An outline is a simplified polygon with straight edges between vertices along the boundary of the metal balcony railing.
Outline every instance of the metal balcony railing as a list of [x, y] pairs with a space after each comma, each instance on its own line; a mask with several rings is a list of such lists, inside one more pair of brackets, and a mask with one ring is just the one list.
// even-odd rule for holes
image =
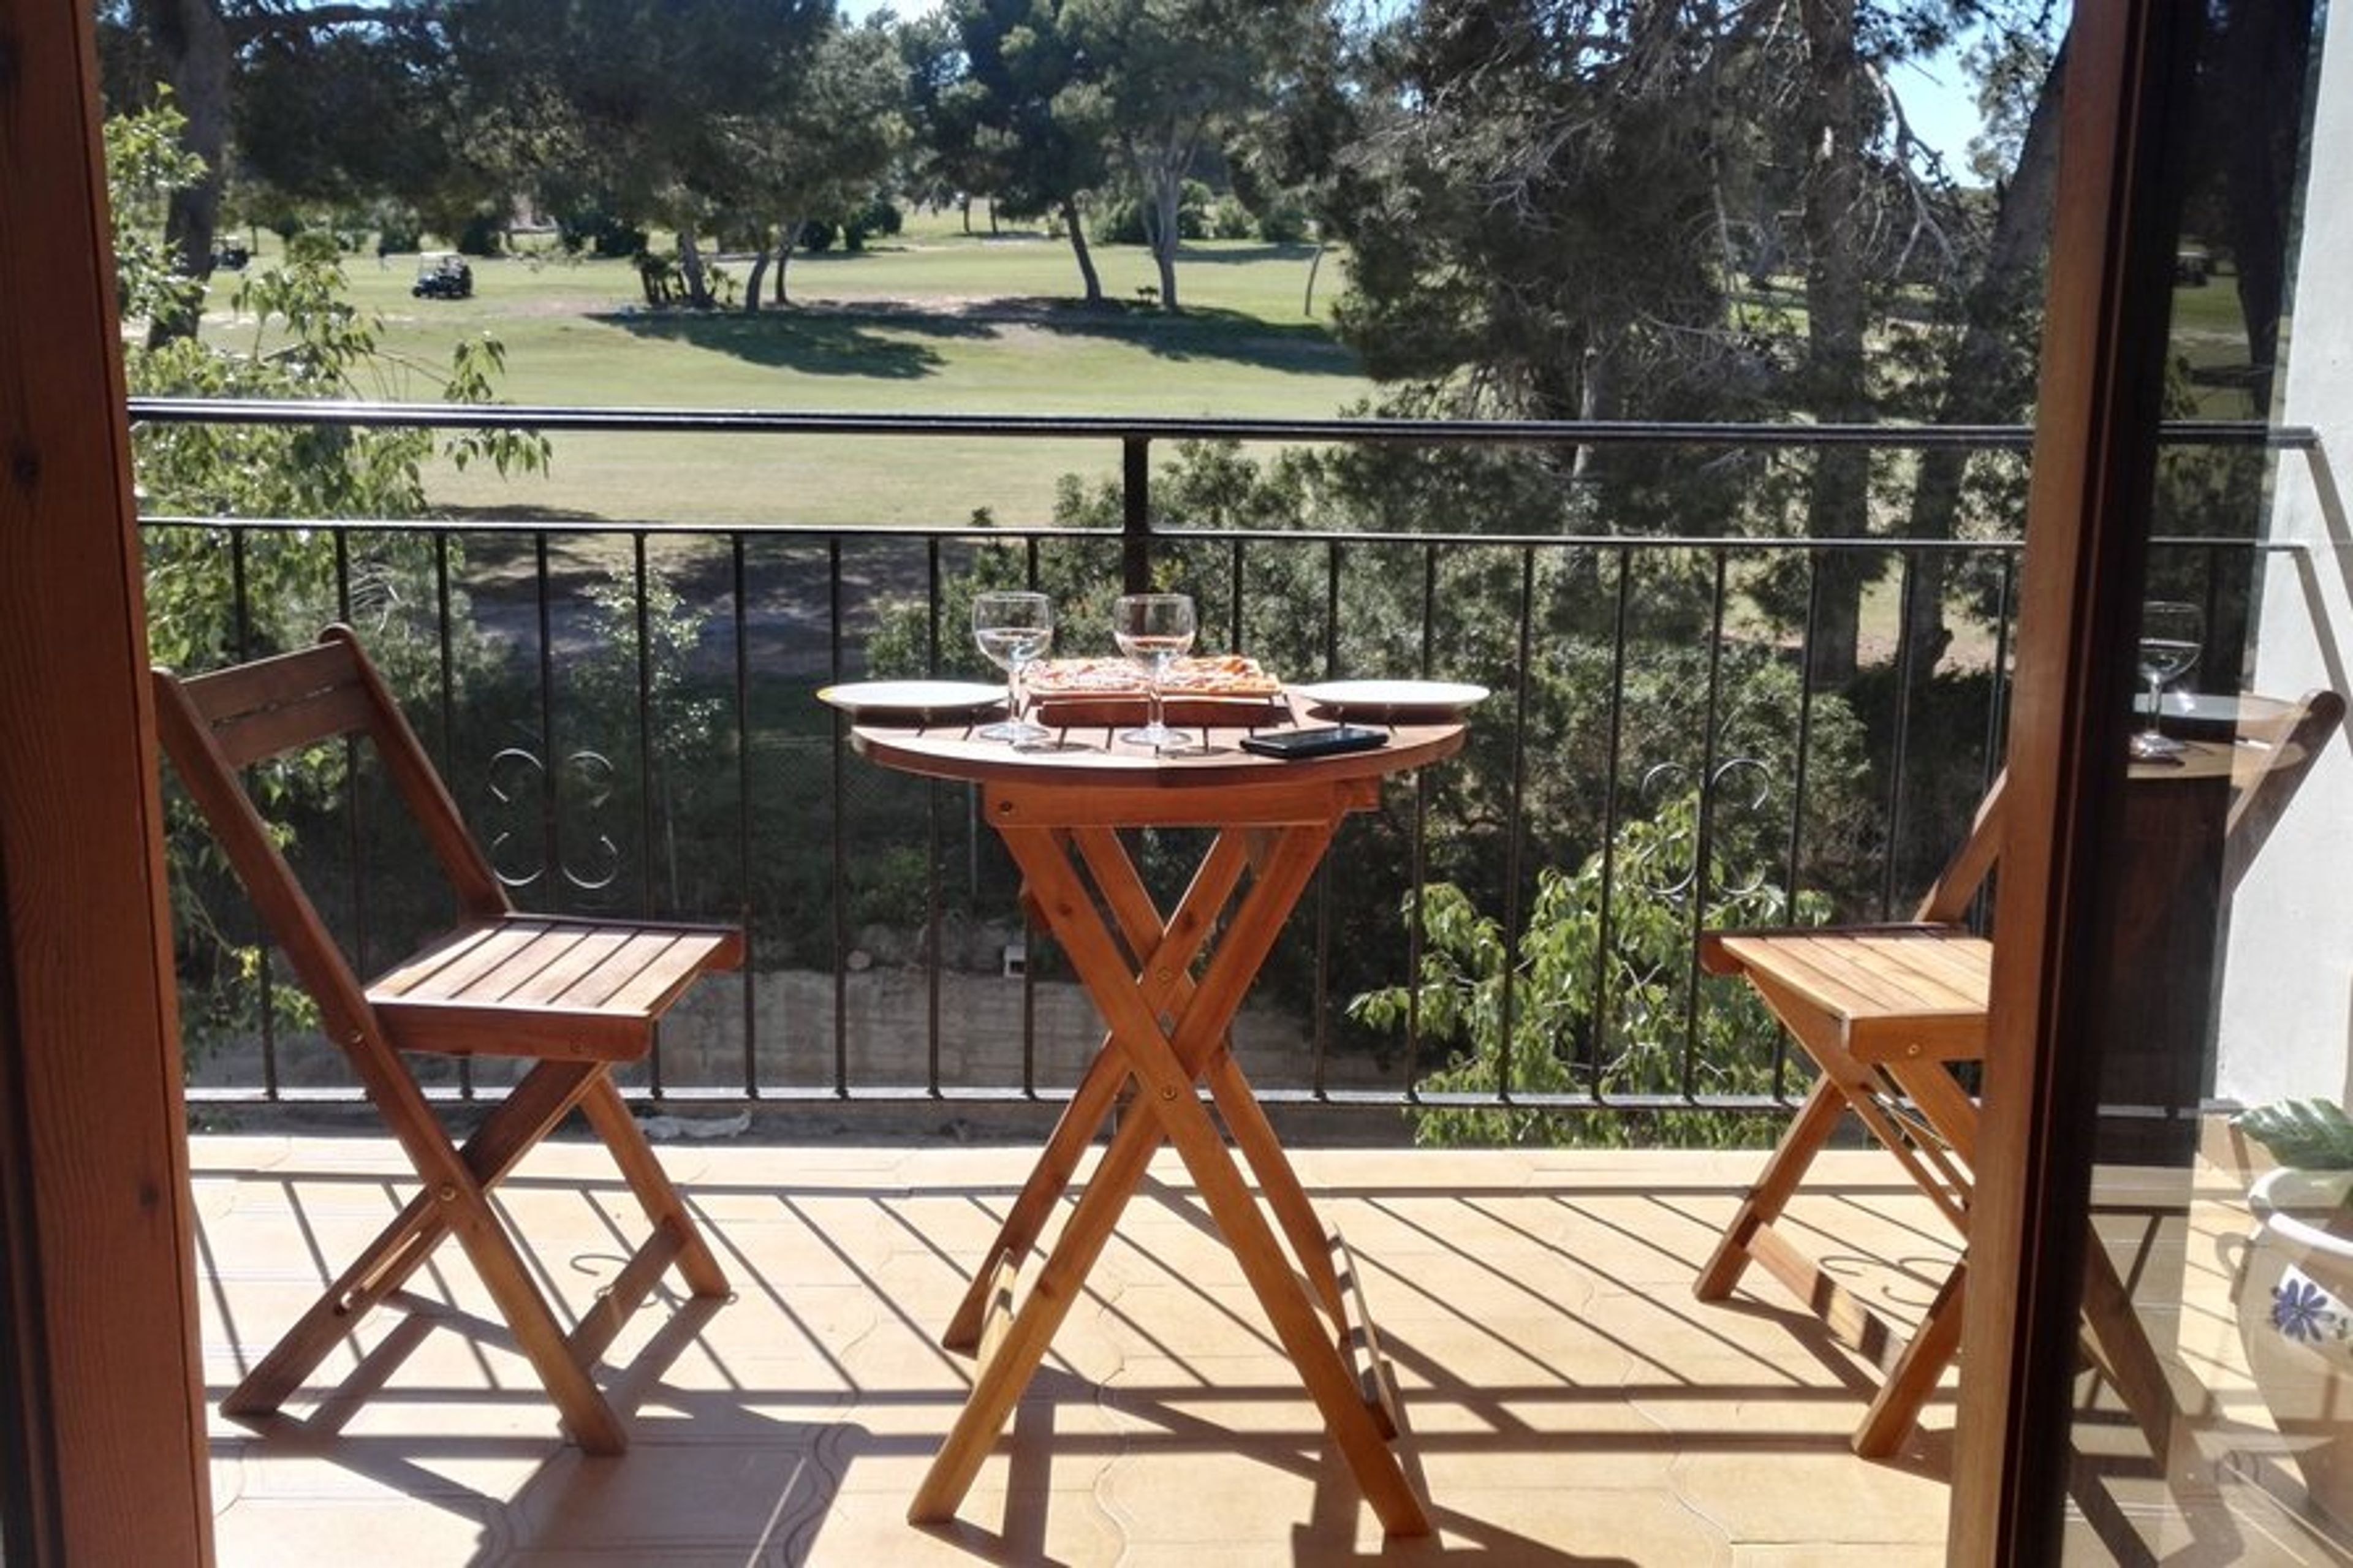
[[[957, 787], [889, 776], [857, 761], [815, 689], [896, 658], [895, 675], [979, 668], [951, 608], [976, 572], [1133, 588], [1174, 570], [1204, 601], [1205, 642], [1261, 654], [1293, 680], [1348, 674], [1442, 675], [1490, 685], [1462, 761], [1395, 787], [1389, 809], [1351, 826], [1271, 967], [1241, 1047], [1267, 1100], [1287, 1106], [1420, 1111], [1748, 1113], [1783, 1110], [1801, 1089], [1769, 1026], [1719, 1007], [1693, 955], [1707, 910], [1727, 898], [1876, 917], [1899, 910], [1953, 841], [2000, 757], [2020, 545], [2009, 516], [1956, 540], [1169, 526], [1153, 506], [1154, 447], [1175, 441], [1426, 449], [1646, 447], [1802, 463], [1823, 449], [1862, 447], [1883, 468], [1946, 447], [2024, 470], [2028, 429], [857, 416], [139, 400], [134, 421], [823, 438], [1017, 439], [1121, 452], [1120, 526], [845, 527], [643, 521], [143, 518], [157, 537], [196, 529], [220, 551], [224, 658], [262, 651], [291, 619], [353, 618], [393, 652], [412, 714], [519, 902], [534, 908], [737, 918], [752, 931], [752, 962], [723, 999], [697, 998], [628, 1089], [649, 1102], [937, 1110], [1058, 1100], [1095, 1027], [1018, 914], [1010, 871]], [[363, 967], [388, 961], [435, 912], [372, 811], [370, 778], [327, 762], [332, 795], [292, 799], [295, 851]], [[1418, 1002], [1387, 1030], [1351, 1018], [1349, 999], [1421, 972], [1423, 897], [1441, 879], [1462, 888], [1512, 963], [1492, 973], [1494, 1059], [1475, 1087], [1431, 1079], [1460, 1043], [1432, 1035]], [[209, 969], [191, 1097], [207, 1104], [351, 1099], [268, 965], [233, 975]], [[2230, 532], [2176, 533], [2160, 557], [2221, 628], [2238, 625], [2257, 554], [2261, 494], [2243, 497]], [[1841, 690], [1809, 679], [1832, 582], [1860, 582], [1859, 671]], [[2207, 422], [2168, 428], [2176, 448], [2310, 447], [2310, 433]], [[1573, 953], [1521, 952], [1530, 929], [1559, 915], [1554, 873], [1580, 879]], [[1924, 648], [1905, 606], [1924, 584], [1948, 603], [1954, 648]], [[234, 947], [249, 927], [216, 882], [205, 908]], [[972, 516], [975, 505], [943, 464], [943, 515]], [[469, 1095], [480, 1066], [454, 1072], [442, 1091]]]

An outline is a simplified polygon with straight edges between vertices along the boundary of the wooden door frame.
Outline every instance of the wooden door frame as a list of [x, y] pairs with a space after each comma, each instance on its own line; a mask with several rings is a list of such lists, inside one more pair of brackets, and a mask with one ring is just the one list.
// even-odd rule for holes
[[14, 1471], [0, 1489], [10, 1564], [211, 1563], [210, 1507], [186, 1143], [142, 594], [104, 179], [91, 8], [79, 0], [27, 0], [0, 7], [0, 1449]]
[[2098, 999], [2107, 878], [2102, 823], [2115, 821], [2124, 783], [2132, 638], [2145, 569], [2181, 184], [2180, 132], [2189, 125], [2198, 37], [2194, 9], [2168, 0], [2081, 0], [2069, 57], [2010, 720], [2009, 811], [1996, 911], [1997, 946], [1965, 1325], [1947, 1561], [1965, 1564], [2055, 1562], [2071, 1462], [2071, 1415], [2099, 1065], [2079, 1047]]

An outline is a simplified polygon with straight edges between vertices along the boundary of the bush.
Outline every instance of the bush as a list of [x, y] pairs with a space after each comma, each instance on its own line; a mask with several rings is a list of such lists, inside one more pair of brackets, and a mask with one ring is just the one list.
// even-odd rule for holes
[[[1103, 243], [1149, 245], [1149, 204], [1133, 190], [1113, 197], [1104, 206], [1096, 223], [1096, 239]], [[1210, 233], [1212, 195], [1208, 186], [1198, 181], [1185, 181], [1180, 196], [1176, 226], [1179, 239], [1199, 240]]]
[[602, 210], [592, 207], [556, 216], [559, 244], [566, 253], [575, 255], [585, 251], [598, 258], [631, 258], [646, 250], [650, 241], [646, 230]]
[[470, 215], [455, 238], [455, 248], [464, 255], [480, 258], [494, 257], [501, 254], [504, 242], [505, 215], [485, 210]]
[[1259, 229], [1258, 220], [1238, 198], [1229, 195], [1217, 198], [1210, 216], [1210, 229], [1214, 237], [1222, 240], [1246, 240], [1256, 237]]
[[1286, 195], [1278, 199], [1257, 216], [1257, 237], [1270, 244], [1289, 245], [1303, 243], [1310, 237], [1311, 226], [1308, 210], [1303, 204]]
[[861, 251], [869, 236], [896, 237], [902, 231], [903, 216], [896, 205], [885, 198], [878, 197], [845, 224], [844, 241], [846, 248], [851, 251]]
[[380, 256], [392, 253], [416, 252], [422, 249], [422, 220], [414, 209], [388, 203], [373, 214], [376, 252]]

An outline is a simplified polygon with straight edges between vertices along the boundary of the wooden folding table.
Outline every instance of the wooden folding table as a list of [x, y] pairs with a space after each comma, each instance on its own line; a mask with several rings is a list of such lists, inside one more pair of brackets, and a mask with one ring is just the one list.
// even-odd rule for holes
[[[1463, 742], [1461, 724], [1398, 724], [1382, 749], [1305, 761], [1272, 761], [1239, 749], [1240, 731], [1206, 731], [1198, 753], [1156, 756], [1120, 742], [1109, 728], [1065, 731], [1058, 749], [1022, 752], [957, 728], [913, 731], [861, 723], [850, 734], [857, 751], [887, 768], [979, 784], [986, 819], [1000, 835], [1024, 878], [1024, 900], [1060, 945], [1108, 1025], [1103, 1042], [943, 1338], [949, 1348], [978, 1353], [974, 1389], [909, 1509], [913, 1522], [944, 1522], [958, 1507], [1163, 1140], [1174, 1144], [1369, 1502], [1390, 1535], [1427, 1534], [1425, 1507], [1393, 1449], [1393, 1397], [1340, 1239], [1324, 1231], [1229, 1047], [1229, 1027], [1274, 941], [1346, 815], [1377, 805], [1383, 778], [1452, 754]], [[1120, 830], [1184, 826], [1215, 831], [1183, 897], [1165, 916], [1136, 870]], [[1134, 1096], [1031, 1285], [1020, 1292], [1018, 1277], [1099, 1130], [1129, 1083]], [[1262, 1210], [1209, 1110], [1212, 1104], [1266, 1198]]]

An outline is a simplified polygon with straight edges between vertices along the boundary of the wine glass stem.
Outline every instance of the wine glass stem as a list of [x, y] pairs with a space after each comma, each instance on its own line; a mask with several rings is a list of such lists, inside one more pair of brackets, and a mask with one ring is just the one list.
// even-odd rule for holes
[[2143, 733], [2151, 742], [2160, 738], [2162, 733], [2160, 721], [2163, 692], [2166, 685], [2166, 679], [2160, 675], [2150, 680], [2148, 718]]

